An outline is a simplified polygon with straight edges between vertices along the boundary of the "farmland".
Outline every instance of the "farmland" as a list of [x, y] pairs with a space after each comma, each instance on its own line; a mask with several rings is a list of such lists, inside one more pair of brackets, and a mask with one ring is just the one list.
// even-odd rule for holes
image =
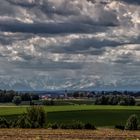
[[[82, 105], [68, 105], [66, 106], [45, 106], [44, 108], [47, 113], [47, 122], [50, 123], [55, 123], [53, 122], [60, 123], [71, 123], [71, 121], [75, 120], [83, 122], [90, 122], [94, 124], [95, 126], [100, 127], [113, 127], [117, 124], [124, 124], [129, 116], [132, 114], [137, 114], [140, 119], [140, 107], [138, 106], [108, 106]], [[9, 119], [13, 119], [17, 118], [17, 116], [25, 112], [26, 112], [26, 110], [27, 106], [8, 106], [2, 107], [1, 105], [0, 110], [0, 116], [4, 116]]]
[[57, 130], [39, 129], [10, 129], [10, 132], [9, 129], [1, 129], [0, 132], [0, 139], [3, 140], [16, 140], [14, 139], [21, 140], [82, 140], [80, 139], [85, 140], [138, 140], [140, 139], [140, 135], [139, 131], [131, 131], [133, 132], [127, 131], [122, 131], [110, 129], [106, 129], [102, 128], [104, 129], [99, 129], [94, 131], [90, 130]]

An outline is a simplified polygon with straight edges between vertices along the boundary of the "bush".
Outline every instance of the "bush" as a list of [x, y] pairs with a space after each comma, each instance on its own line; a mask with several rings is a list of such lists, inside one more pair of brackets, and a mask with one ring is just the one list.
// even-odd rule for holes
[[9, 128], [10, 126], [9, 122], [4, 118], [0, 118], [0, 128]]
[[13, 123], [13, 127], [20, 128], [31, 128], [32, 127], [31, 124], [26, 115], [23, 115], [22, 117], [21, 115], [17, 121]]
[[52, 123], [51, 125], [50, 123], [50, 127], [53, 129], [58, 129], [59, 127], [60, 126], [56, 123]]
[[47, 105], [45, 106], [49, 105], [52, 106], [50, 105], [54, 105], [54, 101], [52, 99], [50, 100], [43, 100], [43, 105]]
[[124, 130], [125, 128], [125, 126], [121, 125], [115, 125], [116, 130], [117, 129]]
[[140, 103], [137, 103], [136, 106], [140, 106]]
[[138, 124], [139, 126], [138, 122], [138, 118], [137, 115], [133, 114], [135, 115], [131, 115], [128, 119], [125, 126], [125, 130], [138, 130]]
[[140, 123], [138, 126], [138, 130], [140, 130]]
[[45, 126], [46, 122], [46, 113], [42, 107], [38, 106], [33, 106], [29, 108], [27, 108], [26, 120], [30, 122], [31, 128], [43, 128]]
[[63, 129], [70, 129], [68, 124], [61, 123], [60, 128]]
[[67, 124], [63, 123], [59, 124], [55, 123], [50, 124], [52, 123], [48, 124], [48, 128], [56, 129], [60, 128], [61, 129], [90, 129], [95, 130], [96, 129], [94, 125], [89, 123], [83, 124], [82, 122], [78, 121], [72, 121], [72, 123]]
[[123, 105], [121, 106], [126, 105], [125, 101], [121, 100], [118, 104], [119, 105]]
[[95, 130], [96, 129], [94, 125], [90, 123], [86, 123], [84, 126], [85, 129], [91, 129]]
[[20, 96], [14, 96], [12, 102], [16, 104], [17, 105], [19, 105], [21, 102], [22, 101]]
[[73, 121], [69, 126], [70, 129], [84, 129], [84, 124], [82, 122], [78, 121]]

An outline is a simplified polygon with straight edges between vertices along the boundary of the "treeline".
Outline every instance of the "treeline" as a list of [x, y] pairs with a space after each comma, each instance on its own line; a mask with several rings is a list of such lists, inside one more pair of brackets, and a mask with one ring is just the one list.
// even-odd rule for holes
[[134, 97], [125, 95], [101, 95], [103, 96], [96, 97], [95, 101], [95, 105], [135, 105], [136, 102]]
[[39, 100], [39, 95], [32, 93], [21, 93], [11, 90], [7, 91], [9, 90], [0, 90], [0, 103], [5, 103], [12, 102], [15, 96], [16, 97], [20, 97], [21, 102], [22, 101], [26, 101]]
[[67, 93], [66, 91], [68, 97], [79, 98], [84, 98], [82, 97], [90, 98], [94, 98], [100, 96], [114, 95], [115, 97], [115, 95], [126, 96], [132, 96], [136, 98], [140, 97], [140, 91], [134, 91], [136, 92], [132, 91], [76, 91], [72, 92], [68, 93], [70, 92]]

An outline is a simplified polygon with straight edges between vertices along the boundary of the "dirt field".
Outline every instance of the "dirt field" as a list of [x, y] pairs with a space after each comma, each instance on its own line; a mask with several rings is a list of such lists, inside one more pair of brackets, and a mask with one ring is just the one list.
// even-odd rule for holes
[[0, 129], [0, 140], [140, 140], [140, 131], [135, 131], [131, 132], [127, 131], [123, 131], [108, 129], [100, 129], [95, 131], [79, 130], [53, 130], [37, 129], [33, 130], [29, 129]]

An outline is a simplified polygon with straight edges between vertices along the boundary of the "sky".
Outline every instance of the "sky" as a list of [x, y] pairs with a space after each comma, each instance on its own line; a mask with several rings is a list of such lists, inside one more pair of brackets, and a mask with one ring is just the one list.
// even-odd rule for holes
[[3, 89], [26, 90], [59, 90], [70, 89], [72, 90], [79, 89], [140, 89], [140, 0], [0, 0], [0, 88]]

